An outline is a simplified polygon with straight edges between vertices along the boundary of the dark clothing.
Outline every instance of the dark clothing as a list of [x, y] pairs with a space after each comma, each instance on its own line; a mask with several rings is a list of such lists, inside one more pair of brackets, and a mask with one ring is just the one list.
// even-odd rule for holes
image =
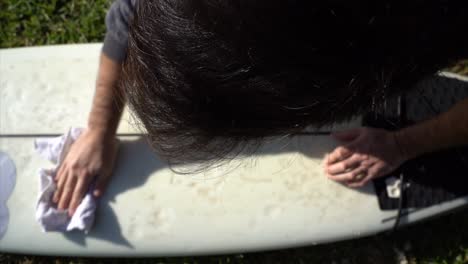
[[107, 13], [105, 22], [107, 30], [102, 51], [111, 59], [117, 62], [123, 62], [126, 56], [127, 52], [127, 44], [128, 38], [129, 24], [133, 16], [133, 13], [135, 9], [136, 0], [117, 0], [113, 2], [113, 3]]

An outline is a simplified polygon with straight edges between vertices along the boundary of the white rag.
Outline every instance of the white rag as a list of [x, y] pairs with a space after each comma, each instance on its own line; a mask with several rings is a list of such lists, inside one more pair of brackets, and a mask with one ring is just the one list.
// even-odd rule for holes
[[9, 219], [9, 213], [7, 205], [7, 201], [13, 191], [15, 185], [16, 179], [16, 168], [14, 163], [12, 159], [4, 152], [0, 152], [0, 241], [5, 234], [7, 230]]
[[71, 146], [83, 131], [83, 128], [75, 128], [71, 127], [67, 134], [54, 138], [39, 138], [35, 140], [35, 149], [40, 156], [49, 160], [57, 166], [51, 169], [40, 168], [39, 173], [40, 180], [39, 185], [40, 193], [38, 199], [36, 209], [36, 219], [40, 224], [44, 232], [49, 231], [70, 231], [76, 229], [81, 230], [88, 233], [94, 222], [97, 203], [96, 198], [92, 195], [93, 187], [90, 188], [82, 201], [71, 218], [68, 215], [68, 210], [58, 210], [55, 203], [52, 202], [53, 195], [57, 187], [54, 178], [60, 166]]

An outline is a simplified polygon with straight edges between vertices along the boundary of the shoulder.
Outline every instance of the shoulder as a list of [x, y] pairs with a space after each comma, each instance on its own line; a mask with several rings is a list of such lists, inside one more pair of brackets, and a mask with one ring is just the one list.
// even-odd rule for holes
[[109, 57], [115, 61], [121, 62], [125, 59], [127, 46], [128, 37], [129, 25], [134, 13], [137, 1], [138, 0], [117, 0], [113, 2], [108, 11], [105, 20], [107, 32], [104, 41], [103, 52]]

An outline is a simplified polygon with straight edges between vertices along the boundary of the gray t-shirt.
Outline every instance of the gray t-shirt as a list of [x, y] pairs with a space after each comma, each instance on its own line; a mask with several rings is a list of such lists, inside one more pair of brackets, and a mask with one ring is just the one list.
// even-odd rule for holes
[[113, 2], [113, 3], [107, 13], [105, 22], [107, 30], [102, 51], [111, 59], [117, 62], [122, 62], [125, 58], [127, 53], [129, 24], [133, 16], [135, 8], [136, 0], [117, 0]]

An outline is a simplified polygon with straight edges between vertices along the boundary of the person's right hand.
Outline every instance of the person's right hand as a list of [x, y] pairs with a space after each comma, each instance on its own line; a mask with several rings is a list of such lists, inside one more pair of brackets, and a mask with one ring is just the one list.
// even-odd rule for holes
[[73, 144], [57, 172], [56, 177], [57, 189], [53, 197], [53, 202], [57, 204], [57, 208], [63, 210], [69, 209], [69, 216], [72, 216], [81, 201], [88, 190], [91, 183], [97, 176], [95, 188], [93, 195], [97, 197], [102, 195], [111, 176], [118, 151], [118, 140], [114, 137], [106, 136], [96, 131], [86, 128]]

